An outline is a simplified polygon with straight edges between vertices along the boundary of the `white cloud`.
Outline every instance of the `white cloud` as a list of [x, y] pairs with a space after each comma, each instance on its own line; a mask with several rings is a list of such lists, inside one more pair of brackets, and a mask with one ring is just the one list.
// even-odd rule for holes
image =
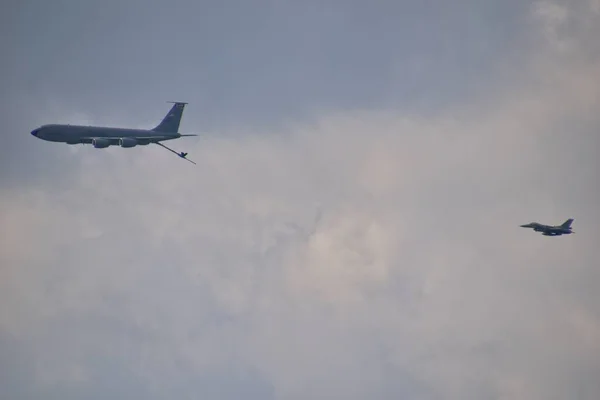
[[534, 4], [533, 14], [535, 18], [539, 20], [544, 36], [548, 44], [550, 44], [551, 48], [561, 51], [565, 51], [569, 46], [569, 40], [562, 34], [561, 30], [563, 30], [568, 20], [569, 14], [567, 6], [553, 1], [539, 1]]
[[566, 57], [585, 57], [591, 55], [596, 58], [598, 54], [598, 47], [593, 40], [600, 33], [599, 4], [596, 0], [558, 0], [554, 1], [546, 0], [533, 2], [532, 11], [535, 26], [538, 27], [544, 39], [542, 50], [556, 51]]

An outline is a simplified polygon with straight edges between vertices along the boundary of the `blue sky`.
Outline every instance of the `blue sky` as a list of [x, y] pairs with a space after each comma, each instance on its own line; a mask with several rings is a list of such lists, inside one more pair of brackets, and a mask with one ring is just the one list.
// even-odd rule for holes
[[[402, 398], [419, 399], [509, 398], [514, 399], [599, 398], [600, 307], [596, 243], [600, 233], [598, 161], [599, 136], [600, 4], [594, 0], [552, 1], [272, 1], [246, 2], [26, 1], [1, 4], [0, 44], [4, 58], [0, 116], [5, 126], [0, 158], [0, 398], [55, 399], [96, 398], [327, 399]], [[172, 147], [189, 152], [198, 165], [187, 165], [160, 148], [105, 149], [54, 144], [34, 139], [28, 132], [46, 122], [152, 128], [168, 110], [167, 100], [188, 101], [180, 129], [201, 137], [177, 140]], [[560, 223], [573, 216], [575, 235], [549, 239], [517, 227], [526, 222]]]

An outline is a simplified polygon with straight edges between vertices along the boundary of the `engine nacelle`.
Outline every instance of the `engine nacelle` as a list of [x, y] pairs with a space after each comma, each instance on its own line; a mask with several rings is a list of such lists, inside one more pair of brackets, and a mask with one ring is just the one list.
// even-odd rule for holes
[[124, 148], [128, 148], [135, 147], [137, 144], [138, 146], [138, 141], [134, 138], [120, 138], [119, 141], [119, 145]]
[[138, 146], [142, 145], [146, 145], [150, 144], [150, 139], [146, 138], [136, 138], [137, 144]]
[[94, 138], [93, 140], [92, 138], [92, 143], [95, 148], [105, 148], [110, 146], [111, 144], [110, 140], [108, 139], [98, 138]]

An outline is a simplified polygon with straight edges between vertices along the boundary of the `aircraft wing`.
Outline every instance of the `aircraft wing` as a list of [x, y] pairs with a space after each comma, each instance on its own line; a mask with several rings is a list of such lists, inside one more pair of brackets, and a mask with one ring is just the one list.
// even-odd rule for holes
[[[108, 140], [110, 141], [111, 145], [119, 145], [119, 140], [123, 138], [123, 136], [107, 137], [103, 137], [93, 136], [85, 137], [79, 137], [80, 143], [91, 144], [93, 139], [97, 139]], [[172, 139], [174, 139], [170, 137], [150, 136], [135, 136], [134, 138], [137, 140], [149, 143], [155, 142]]]

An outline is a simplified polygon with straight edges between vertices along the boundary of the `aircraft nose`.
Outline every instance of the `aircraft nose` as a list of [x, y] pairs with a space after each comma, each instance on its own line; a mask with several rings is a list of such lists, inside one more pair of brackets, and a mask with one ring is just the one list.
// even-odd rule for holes
[[40, 128], [36, 128], [38, 129], [35, 129], [32, 131], [31, 132], [32, 135], [36, 137], [37, 137], [39, 132]]

